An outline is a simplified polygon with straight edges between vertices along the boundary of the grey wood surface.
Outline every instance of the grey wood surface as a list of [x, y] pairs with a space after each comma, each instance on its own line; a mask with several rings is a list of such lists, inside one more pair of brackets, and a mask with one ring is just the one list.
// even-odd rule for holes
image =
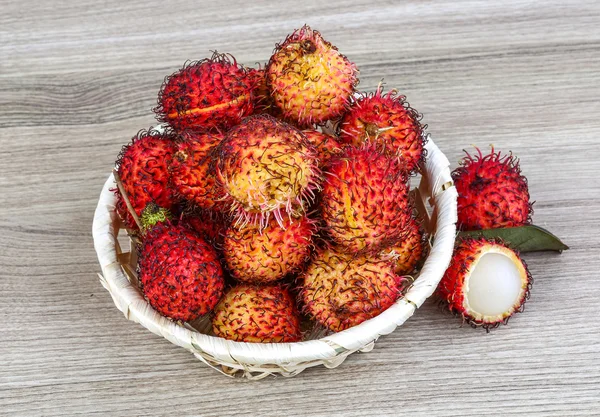
[[[596, 1], [381, 1], [210, 2], [1, 0], [0, 5], [0, 415], [97, 415], [378, 416], [382, 415], [543, 416], [600, 415], [600, 180], [600, 3]], [[470, 144], [514, 151], [521, 159], [535, 203], [534, 221], [562, 237], [572, 249], [562, 254], [540, 253], [525, 256], [536, 282], [525, 312], [490, 334], [464, 327], [430, 300], [406, 324], [379, 341], [371, 353], [353, 354], [339, 369], [314, 368], [290, 379], [279, 377], [251, 383], [226, 378], [193, 359], [192, 355], [125, 319], [97, 279], [98, 266], [91, 236], [91, 221], [99, 192], [122, 145], [139, 130], [155, 123], [150, 111], [163, 78], [189, 59], [203, 58], [213, 49], [234, 54], [244, 65], [267, 61], [275, 43], [306, 22], [319, 30], [361, 68], [361, 89], [372, 91], [381, 79], [408, 96], [410, 103], [422, 112], [436, 142], [454, 164]]]

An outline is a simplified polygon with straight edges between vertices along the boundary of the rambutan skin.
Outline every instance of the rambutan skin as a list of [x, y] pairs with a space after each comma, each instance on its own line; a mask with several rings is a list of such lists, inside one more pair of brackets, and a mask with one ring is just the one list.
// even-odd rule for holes
[[225, 201], [225, 190], [216, 177], [213, 162], [216, 157], [215, 149], [224, 137], [220, 134], [214, 133], [200, 133], [186, 132], [185, 140], [177, 144], [177, 150], [174, 154], [169, 166], [174, 193], [180, 198], [199, 208], [223, 212], [227, 210], [229, 205]]
[[249, 115], [253, 112], [256, 77], [250, 75], [247, 69], [237, 63], [234, 56], [216, 53], [210, 58], [195, 62], [187, 63], [183, 68], [166, 78], [159, 93], [158, 105], [154, 110], [160, 121], [170, 124], [173, 128], [179, 131], [188, 130], [208, 130], [216, 128], [226, 129], [239, 123], [243, 117]]
[[266, 343], [296, 342], [301, 340], [300, 320], [294, 301], [287, 289], [279, 285], [272, 285], [258, 286], [246, 284], [241, 284], [229, 290], [214, 310], [212, 322], [215, 335], [227, 339], [236, 341]]
[[231, 226], [226, 232], [224, 240], [224, 256], [228, 269], [235, 278], [241, 281], [255, 283], [265, 283], [275, 281], [300, 269], [310, 257], [312, 242], [312, 237], [316, 230], [315, 224], [305, 216], [298, 218], [284, 217], [283, 222], [283, 229], [277, 222], [273, 217], [262, 231], [258, 225], [249, 225], [241, 229]]
[[259, 222], [263, 227], [271, 215], [275, 216], [280, 224], [285, 213], [295, 216], [300, 215], [304, 209], [304, 201], [314, 199], [314, 193], [319, 188], [320, 174], [316, 152], [300, 131], [295, 128], [268, 115], [257, 115], [244, 119], [241, 124], [231, 129], [218, 147], [217, 177], [223, 185], [228, 196], [232, 211], [239, 225]]
[[341, 115], [346, 109], [347, 104], [358, 82], [356, 66], [337, 50], [335, 46], [325, 40], [320, 33], [305, 25], [288, 36], [282, 43], [277, 45], [266, 69], [267, 84], [275, 104], [282, 112], [284, 117], [304, 126], [321, 123]]
[[339, 139], [341, 143], [359, 146], [365, 143], [373, 143], [386, 154], [400, 157], [407, 171], [412, 172], [416, 170], [425, 157], [424, 146], [425, 142], [423, 133], [424, 127], [420, 123], [421, 115], [409, 106], [404, 96], [398, 96], [396, 91], [392, 90], [386, 94], [382, 93], [381, 85], [374, 94], [364, 94], [359, 97], [353, 97], [349, 110], [343, 117], [339, 126]]
[[354, 326], [380, 314], [388, 308], [401, 296], [405, 283], [403, 279], [394, 273], [392, 263], [370, 255], [353, 255], [343, 252], [343, 248], [329, 248], [321, 251], [315, 256], [309, 266], [300, 276], [299, 281], [301, 285], [301, 297], [305, 312], [324, 326], [334, 331], [338, 332]]
[[527, 180], [521, 173], [518, 159], [511, 154], [503, 156], [492, 148], [491, 153], [484, 156], [479, 148], [473, 157], [467, 152], [459, 167], [451, 173], [458, 192], [458, 227], [463, 230], [475, 230], [514, 227], [530, 224], [533, 211], [529, 193]]
[[145, 235], [139, 262], [139, 277], [143, 291], [150, 304], [161, 314], [175, 320], [190, 321], [211, 311], [219, 301], [223, 293], [224, 285], [223, 271], [214, 248], [195, 232], [183, 226], [175, 226], [169, 223], [159, 223]]
[[[529, 298], [530, 291], [533, 280], [524, 260], [520, 258], [519, 253], [511, 249], [500, 240], [492, 240], [481, 238], [464, 237], [457, 240], [451, 262], [437, 288], [437, 295], [448, 308], [452, 312], [462, 317], [463, 321], [474, 327], [483, 327], [488, 331], [502, 324], [506, 324], [509, 318], [516, 312], [522, 312], [525, 301]], [[466, 303], [467, 291], [466, 280], [476, 262], [486, 253], [490, 253], [490, 249], [495, 253], [502, 253], [512, 259], [523, 271], [525, 275], [520, 296], [514, 305], [500, 316], [486, 317], [469, 310]]]
[[255, 86], [254, 91], [254, 106], [253, 114], [265, 114], [265, 113], [277, 118], [283, 118], [280, 110], [274, 103], [269, 91], [266, 78], [266, 72], [264, 68], [252, 68], [247, 71], [249, 71], [249, 75], [253, 80]]
[[347, 147], [342, 154], [331, 161], [325, 172], [326, 179], [321, 196], [320, 211], [328, 233], [336, 243], [345, 247], [351, 252], [368, 251], [375, 251], [394, 243], [402, 237], [411, 215], [408, 194], [408, 175], [397, 158], [388, 157], [370, 146], [361, 148]]
[[[161, 133], [152, 129], [148, 131], [143, 130], [138, 133], [128, 145], [124, 146], [116, 162], [117, 170], [120, 180], [134, 211], [139, 217], [148, 204], [152, 202], [165, 209], [173, 208], [174, 199], [169, 184], [170, 177], [168, 166], [175, 150], [174, 137], [171, 133]], [[137, 225], [129, 211], [121, 193], [116, 188], [115, 192], [117, 196], [116, 210], [127, 228], [137, 230]]]
[[222, 249], [224, 240], [225, 233], [229, 226], [230, 221], [227, 215], [217, 212], [205, 210], [193, 210], [185, 213], [181, 218], [180, 223], [185, 225], [198, 233], [217, 249]]
[[331, 135], [314, 130], [304, 130], [303, 133], [308, 141], [313, 145], [317, 153], [317, 157], [319, 161], [319, 166], [322, 167], [328, 164], [332, 157], [341, 154], [343, 147], [337, 139], [337, 138]]
[[385, 259], [392, 259], [395, 273], [402, 275], [407, 275], [414, 272], [428, 252], [428, 246], [425, 232], [419, 221], [412, 217], [409, 221], [405, 232], [400, 240], [390, 247], [383, 250], [381, 256]]

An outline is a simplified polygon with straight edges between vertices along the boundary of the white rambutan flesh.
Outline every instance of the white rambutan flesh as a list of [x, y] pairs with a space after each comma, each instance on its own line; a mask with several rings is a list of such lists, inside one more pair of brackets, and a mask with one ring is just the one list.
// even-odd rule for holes
[[523, 306], [529, 295], [532, 279], [526, 264], [517, 253], [501, 242], [479, 238], [463, 238], [458, 242], [451, 262], [438, 288], [438, 294], [447, 304], [450, 310], [461, 315], [465, 321], [474, 326], [482, 326], [487, 329], [495, 327], [501, 323], [505, 323], [516, 312], [522, 311]]
[[466, 280], [466, 301], [472, 311], [486, 317], [502, 315], [518, 303], [523, 291], [523, 277], [526, 282], [526, 273], [521, 263], [515, 263], [513, 259], [503, 254], [497, 253], [488, 253], [481, 256], [471, 273]]

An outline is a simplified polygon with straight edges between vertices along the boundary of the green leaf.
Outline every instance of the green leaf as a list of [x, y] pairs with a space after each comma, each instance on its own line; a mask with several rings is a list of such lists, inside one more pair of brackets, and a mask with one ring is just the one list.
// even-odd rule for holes
[[482, 236], [489, 239], [499, 238], [506, 242], [511, 247], [521, 252], [548, 251], [556, 251], [561, 252], [570, 248], [560, 240], [560, 239], [547, 230], [535, 225], [529, 225], [520, 227], [492, 229], [473, 231], [464, 231], [459, 233], [459, 237], [463, 236], [478, 237]]

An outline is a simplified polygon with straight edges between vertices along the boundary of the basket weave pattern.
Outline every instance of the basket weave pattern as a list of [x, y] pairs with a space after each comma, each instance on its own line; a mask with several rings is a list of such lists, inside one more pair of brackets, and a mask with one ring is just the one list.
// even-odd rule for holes
[[93, 227], [94, 244], [102, 271], [100, 278], [102, 284], [110, 293], [116, 306], [128, 319], [141, 324], [152, 332], [193, 353], [197, 358], [225, 375], [259, 379], [272, 374], [294, 376], [311, 366], [324, 365], [329, 368], [337, 367], [353, 352], [371, 350], [379, 336], [388, 334], [407, 320], [435, 290], [450, 261], [455, 240], [457, 215], [456, 208], [457, 193], [453, 185], [447, 158], [429, 137], [426, 146], [427, 158], [423, 168], [418, 194], [425, 205], [429, 205], [432, 212], [427, 225], [435, 238], [430, 252], [418, 276], [406, 294], [382, 314], [347, 330], [315, 339], [294, 343], [272, 343], [268, 344], [236, 342], [204, 334], [190, 326], [182, 326], [158, 314], [144, 298], [139, 288], [126, 272], [123, 264], [133, 261], [127, 253], [122, 253], [117, 238], [121, 224], [115, 211], [116, 198], [111, 189], [116, 188], [113, 174], [108, 178], [102, 190], [94, 218]]

